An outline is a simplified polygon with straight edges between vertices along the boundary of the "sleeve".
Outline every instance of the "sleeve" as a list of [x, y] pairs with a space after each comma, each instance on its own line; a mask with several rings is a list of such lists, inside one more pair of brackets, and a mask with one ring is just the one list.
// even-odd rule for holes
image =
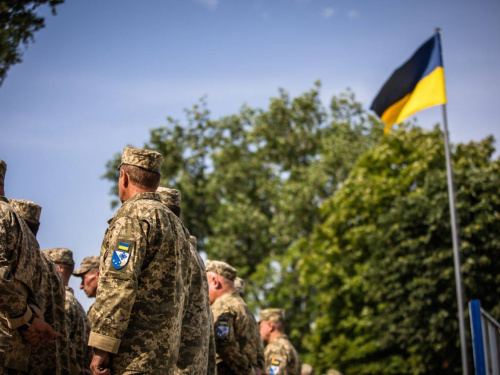
[[279, 374], [280, 375], [293, 375], [293, 372], [288, 371], [287, 366], [286, 355], [277, 348], [271, 345], [267, 345], [265, 353], [265, 370], [266, 374], [275, 375]]
[[250, 374], [252, 371], [252, 367], [247, 357], [241, 353], [239, 344], [235, 332], [235, 323], [236, 317], [230, 313], [226, 312], [219, 315], [216, 319], [214, 325], [214, 331], [217, 355], [235, 374]]
[[8, 328], [15, 329], [27, 323], [32, 318], [32, 312], [27, 303], [27, 288], [20, 282], [14, 278], [15, 269], [13, 270], [11, 258], [17, 256], [12, 252], [17, 248], [21, 230], [19, 223], [15, 217], [11, 212], [1, 212], [0, 226], [0, 294], [2, 297], [0, 300], [0, 311], [5, 314]]
[[89, 339], [89, 346], [117, 354], [123, 336], [128, 327], [131, 311], [135, 302], [139, 278], [147, 247], [147, 235], [149, 231], [148, 224], [137, 219], [127, 217], [117, 218], [107, 234], [108, 240], [104, 240], [100, 263], [100, 270], [96, 300], [92, 309], [92, 328]]

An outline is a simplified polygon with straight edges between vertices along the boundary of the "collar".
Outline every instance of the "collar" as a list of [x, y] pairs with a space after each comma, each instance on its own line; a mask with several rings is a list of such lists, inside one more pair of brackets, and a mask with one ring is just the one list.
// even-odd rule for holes
[[74, 290], [70, 287], [69, 286], [65, 286], [65, 290], [71, 292], [74, 296]]
[[161, 202], [161, 200], [159, 194], [155, 192], [146, 192], [142, 193], [139, 193], [130, 198], [125, 202], [124, 202], [122, 206], [126, 204], [131, 203], [138, 200], [144, 199], [148, 199], [155, 200]]

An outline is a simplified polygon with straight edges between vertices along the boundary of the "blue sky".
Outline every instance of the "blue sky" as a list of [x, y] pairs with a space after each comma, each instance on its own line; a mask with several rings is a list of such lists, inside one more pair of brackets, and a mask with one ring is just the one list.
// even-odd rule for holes
[[[39, 239], [42, 248], [65, 247], [72, 249], [78, 264], [86, 255], [98, 255], [107, 220], [115, 213], [110, 207], [109, 182], [100, 179], [107, 160], [129, 143], [139, 147], [149, 138], [149, 129], [165, 125], [167, 115], [183, 120], [183, 110], [205, 94], [214, 117], [232, 114], [244, 103], [254, 107], [264, 107], [281, 86], [295, 96], [309, 89], [317, 78], [323, 82], [322, 97], [326, 104], [332, 96], [350, 87], [366, 108], [394, 69], [403, 63], [432, 34], [436, 26], [441, 27], [448, 98], [448, 118], [452, 142], [478, 140], [490, 134], [500, 139], [500, 113], [497, 109], [500, 85], [500, 2], [491, 0], [477, 1], [448, 0], [444, 1], [302, 0], [137, 0], [119, 1], [73, 0], [59, 6], [55, 17], [46, 9], [40, 10], [46, 17], [46, 28], [35, 35], [35, 42], [26, 49], [22, 63], [12, 67], [0, 91], [0, 157], [8, 163], [6, 196], [34, 201], [43, 206]], [[441, 120], [440, 108], [432, 108], [416, 115], [421, 125], [429, 128]], [[81, 291], [76, 294], [86, 308], [91, 303]], [[78, 290], [78, 279], [69, 283]]]

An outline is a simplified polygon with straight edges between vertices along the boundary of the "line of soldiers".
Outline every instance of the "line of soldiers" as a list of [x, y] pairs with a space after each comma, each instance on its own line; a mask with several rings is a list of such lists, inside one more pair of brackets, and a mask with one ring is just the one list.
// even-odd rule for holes
[[[178, 190], [159, 187], [162, 156], [156, 151], [125, 147], [119, 168], [118, 192], [122, 205], [109, 222], [101, 247], [100, 257], [86, 257], [79, 270], [73, 271], [75, 265], [70, 249], [58, 248], [41, 251], [36, 238], [42, 208], [32, 202], [7, 200], [4, 191], [6, 164], [0, 159], [0, 337], [0, 374], [93, 374], [97, 375], [120, 374], [291, 374], [301, 374], [301, 360], [285, 334], [285, 312], [281, 309], [261, 309], [258, 323], [243, 299], [244, 281], [237, 278], [237, 271], [224, 261], [208, 260], [205, 265], [197, 249], [197, 242], [181, 221], [181, 194]], [[81, 287], [89, 297], [97, 297], [87, 315], [67, 285], [71, 274], [82, 277]]]

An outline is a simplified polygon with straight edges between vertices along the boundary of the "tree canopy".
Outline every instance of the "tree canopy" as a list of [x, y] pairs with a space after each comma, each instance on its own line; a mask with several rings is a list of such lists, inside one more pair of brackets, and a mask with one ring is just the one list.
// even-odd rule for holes
[[10, 67], [22, 61], [22, 46], [26, 46], [30, 42], [34, 42], [34, 33], [45, 27], [45, 22], [44, 18], [37, 14], [37, 8], [43, 5], [49, 5], [54, 15], [56, 12], [56, 6], [64, 2], [64, 0], [0, 0], [0, 85], [2, 84]]
[[[184, 123], [169, 117], [167, 125], [151, 130], [150, 139], [143, 147], [160, 151], [164, 155], [161, 185], [179, 189], [182, 193], [182, 219], [208, 257], [229, 262], [248, 283], [246, 299], [254, 308], [283, 307], [287, 312], [287, 332], [305, 361], [314, 365], [319, 373], [334, 366], [346, 374], [455, 374], [460, 370], [459, 342], [448, 203], [442, 134], [438, 127], [428, 132], [415, 124], [402, 126], [383, 137], [383, 124], [364, 110], [351, 91], [333, 97], [327, 109], [320, 100], [320, 86], [318, 82], [311, 90], [292, 99], [284, 89], [263, 109], [244, 106], [234, 115], [212, 119], [204, 99], [187, 111]], [[494, 314], [500, 314], [500, 304], [494, 299], [500, 290], [500, 267], [493, 257], [500, 251], [500, 242], [494, 234], [499, 222], [499, 160], [492, 160], [494, 140], [490, 137], [482, 141], [457, 145], [453, 152], [465, 290], [468, 299], [480, 298], [484, 307]], [[108, 162], [105, 177], [114, 182], [112, 191], [115, 195], [120, 153]]]

